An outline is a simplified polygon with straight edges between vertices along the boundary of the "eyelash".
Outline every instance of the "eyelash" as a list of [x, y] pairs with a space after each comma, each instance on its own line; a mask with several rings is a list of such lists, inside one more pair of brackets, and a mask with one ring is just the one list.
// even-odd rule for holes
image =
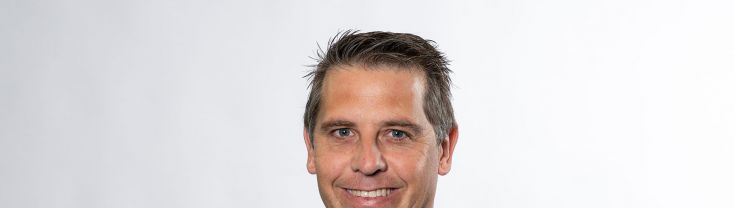
[[[334, 130], [331, 134], [336, 137], [339, 138], [346, 138], [354, 135], [354, 133], [351, 129], [347, 128], [342, 128]], [[346, 130], [348, 131], [348, 135], [347, 136], [343, 136], [339, 135], [341, 130]]]
[[[395, 138], [401, 140], [407, 139], [411, 138], [411, 136], [408, 132], [394, 129], [391, 129], [387, 131], [388, 136], [392, 138]], [[403, 135], [402, 136], [402, 137], [397, 138], [393, 136], [394, 132], [398, 132]]]
[[[387, 129], [387, 135], [392, 138], [396, 138], [396, 139], [401, 140], [407, 139], [412, 137], [412, 135], [405, 131], [393, 129], [389, 129], [388, 131]], [[332, 135], [338, 138], [345, 138], [349, 137], [354, 136], [354, 131], [348, 128], [340, 128], [332, 131]], [[392, 135], [394, 132], [398, 132], [403, 135], [402, 136], [397, 138]], [[340, 134], [342, 130], [346, 130], [348, 134], [349, 135], [345, 136], [340, 135]]]

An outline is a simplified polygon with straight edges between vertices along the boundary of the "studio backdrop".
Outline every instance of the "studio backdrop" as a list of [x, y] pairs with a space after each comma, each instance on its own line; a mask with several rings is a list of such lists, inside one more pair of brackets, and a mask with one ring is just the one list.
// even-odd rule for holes
[[735, 14], [733, 1], [701, 0], [544, 1], [540, 0], [456, 1], [320, 1], [146, 0], [117, 1], [67, 0], [1, 0], [0, 5], [0, 207], [15, 208], [48, 207], [89, 208], [321, 207], [315, 176], [307, 173], [302, 117], [308, 91], [306, 75], [319, 47], [324, 48], [332, 36], [349, 29], [413, 33], [434, 41], [451, 61], [454, 105], [460, 132], [451, 173], [439, 178], [435, 207], [554, 208], [644, 208], [735, 207]]

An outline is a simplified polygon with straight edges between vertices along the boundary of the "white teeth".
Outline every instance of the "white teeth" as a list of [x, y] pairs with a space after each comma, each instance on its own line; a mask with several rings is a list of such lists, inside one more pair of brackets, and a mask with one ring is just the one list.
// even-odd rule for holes
[[389, 189], [379, 189], [371, 191], [352, 190], [348, 190], [348, 192], [354, 196], [363, 197], [371, 197], [369, 198], [376, 197], [380, 197], [387, 196], [392, 191]]

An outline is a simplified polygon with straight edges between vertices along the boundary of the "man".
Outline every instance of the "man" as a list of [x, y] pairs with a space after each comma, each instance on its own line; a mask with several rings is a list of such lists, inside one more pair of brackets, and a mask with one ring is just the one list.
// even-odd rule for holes
[[416, 35], [402, 33], [376, 32], [361, 33], [348, 31], [330, 40], [328, 50], [318, 54], [318, 62], [307, 76], [311, 79], [311, 89], [304, 116], [304, 141], [308, 152], [307, 167], [309, 173], [316, 174], [321, 199], [327, 207], [432, 207], [438, 175], [446, 175], [450, 170], [453, 150], [458, 138], [458, 132], [450, 99], [450, 78], [445, 57], [428, 41]]

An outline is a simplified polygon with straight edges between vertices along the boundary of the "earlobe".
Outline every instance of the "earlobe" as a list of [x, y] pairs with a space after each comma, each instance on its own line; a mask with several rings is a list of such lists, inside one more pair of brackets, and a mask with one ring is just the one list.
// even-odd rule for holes
[[315, 155], [314, 148], [312, 144], [308, 130], [304, 128], [303, 136], [305, 145], [307, 149], [307, 169], [310, 174], [316, 174], [316, 168], [314, 158], [315, 160]]
[[452, 157], [454, 149], [458, 139], [458, 127], [453, 127], [450, 131], [449, 135], [443, 140], [440, 146], [441, 150], [440, 151], [440, 161], [438, 173], [440, 175], [444, 175], [448, 174], [451, 169]]

